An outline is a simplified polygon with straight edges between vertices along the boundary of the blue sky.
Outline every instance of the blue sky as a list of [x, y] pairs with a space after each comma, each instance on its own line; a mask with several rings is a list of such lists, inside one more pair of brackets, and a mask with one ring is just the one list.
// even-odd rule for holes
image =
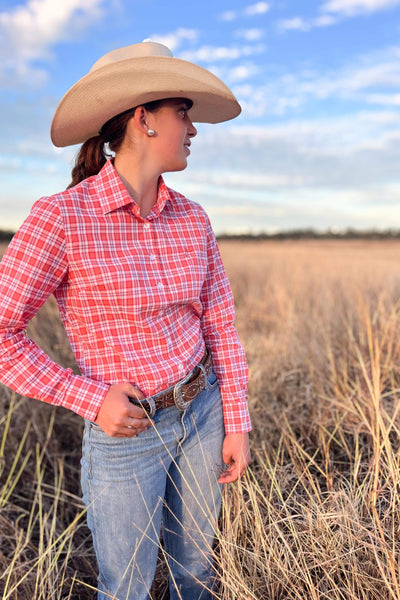
[[173, 0], [46, 0], [10, 1], [0, 0], [0, 171], [0, 228], [18, 228], [38, 197], [56, 192], [68, 186], [72, 160], [78, 148], [54, 149], [48, 133], [55, 108], [67, 89], [88, 72], [92, 64], [107, 51], [149, 38], [169, 45], [175, 56], [197, 62], [222, 78], [232, 89], [244, 108], [241, 117], [221, 125], [199, 125], [186, 171], [165, 176], [168, 184], [206, 207], [216, 232], [273, 231], [309, 227], [322, 230], [351, 228], [400, 228], [400, 0], [275, 0], [255, 2], [244, 0], [204, 0], [184, 3]]

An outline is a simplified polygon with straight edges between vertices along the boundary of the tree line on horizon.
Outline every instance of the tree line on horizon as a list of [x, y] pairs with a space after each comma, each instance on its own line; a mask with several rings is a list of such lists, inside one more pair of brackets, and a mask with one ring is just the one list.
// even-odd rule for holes
[[[264, 232], [256, 233], [248, 232], [244, 233], [224, 232], [217, 235], [218, 240], [267, 240], [330, 239], [356, 239], [379, 240], [400, 239], [400, 229], [393, 229], [393, 228], [381, 230], [373, 229], [365, 230], [361, 230], [353, 228], [348, 228], [344, 230], [331, 230], [319, 231], [312, 228], [304, 228], [302, 229], [296, 229], [284, 230], [272, 233]], [[16, 231], [4, 230], [0, 230], [0, 242], [5, 243], [10, 242]]]
[[393, 228], [381, 230], [374, 229], [364, 230], [352, 228], [348, 228], [343, 230], [329, 230], [321, 231], [310, 228], [283, 230], [271, 233], [266, 232], [254, 233], [250, 232], [242, 233], [222, 233], [216, 236], [220, 240], [268, 240], [325, 239], [358, 239], [377, 240], [400, 239], [400, 229], [393, 229]]

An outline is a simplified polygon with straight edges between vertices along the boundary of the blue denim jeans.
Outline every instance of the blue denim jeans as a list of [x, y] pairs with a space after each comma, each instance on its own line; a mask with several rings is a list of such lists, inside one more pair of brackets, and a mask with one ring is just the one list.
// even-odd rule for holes
[[222, 450], [224, 431], [221, 398], [217, 379], [212, 371], [208, 379], [208, 386], [183, 413], [174, 406], [158, 411], [154, 417], [155, 425], [135, 438], [115, 438], [107, 436], [96, 424], [86, 422], [83, 444], [82, 469], [82, 484], [83, 498], [87, 508], [87, 519], [92, 535], [99, 568], [98, 583], [98, 600], [113, 598], [120, 600], [148, 600], [157, 562], [160, 531], [163, 531], [163, 547], [170, 569], [170, 600], [208, 600], [213, 597], [213, 567], [211, 553], [221, 502], [221, 486], [216, 482], [223, 469]]

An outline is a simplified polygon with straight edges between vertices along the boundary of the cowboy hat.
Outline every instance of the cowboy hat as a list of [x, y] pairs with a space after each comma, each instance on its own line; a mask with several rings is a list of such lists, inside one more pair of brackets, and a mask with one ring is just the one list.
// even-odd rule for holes
[[81, 143], [98, 134], [102, 126], [111, 118], [127, 110], [151, 101], [175, 97], [189, 98], [194, 103], [189, 113], [193, 122], [217, 123], [234, 118], [241, 112], [240, 106], [228, 87], [218, 78], [206, 69], [185, 60], [174, 58], [170, 50], [165, 46], [156, 42], [147, 41], [112, 51], [100, 58], [86, 75], [67, 91], [57, 107], [51, 126], [51, 138], [55, 146], [61, 147]]

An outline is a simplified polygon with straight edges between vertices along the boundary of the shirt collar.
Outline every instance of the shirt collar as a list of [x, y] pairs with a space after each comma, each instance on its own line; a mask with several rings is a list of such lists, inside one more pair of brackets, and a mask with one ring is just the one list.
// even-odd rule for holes
[[100, 203], [104, 214], [106, 214], [129, 205], [134, 215], [138, 218], [143, 220], [148, 220], [153, 219], [160, 215], [167, 202], [171, 200], [171, 195], [162, 177], [159, 178], [158, 193], [157, 201], [146, 219], [144, 219], [140, 216], [139, 207], [129, 194], [125, 186], [121, 180], [113, 164], [112, 159], [109, 159], [100, 171], [96, 178], [96, 185]]

